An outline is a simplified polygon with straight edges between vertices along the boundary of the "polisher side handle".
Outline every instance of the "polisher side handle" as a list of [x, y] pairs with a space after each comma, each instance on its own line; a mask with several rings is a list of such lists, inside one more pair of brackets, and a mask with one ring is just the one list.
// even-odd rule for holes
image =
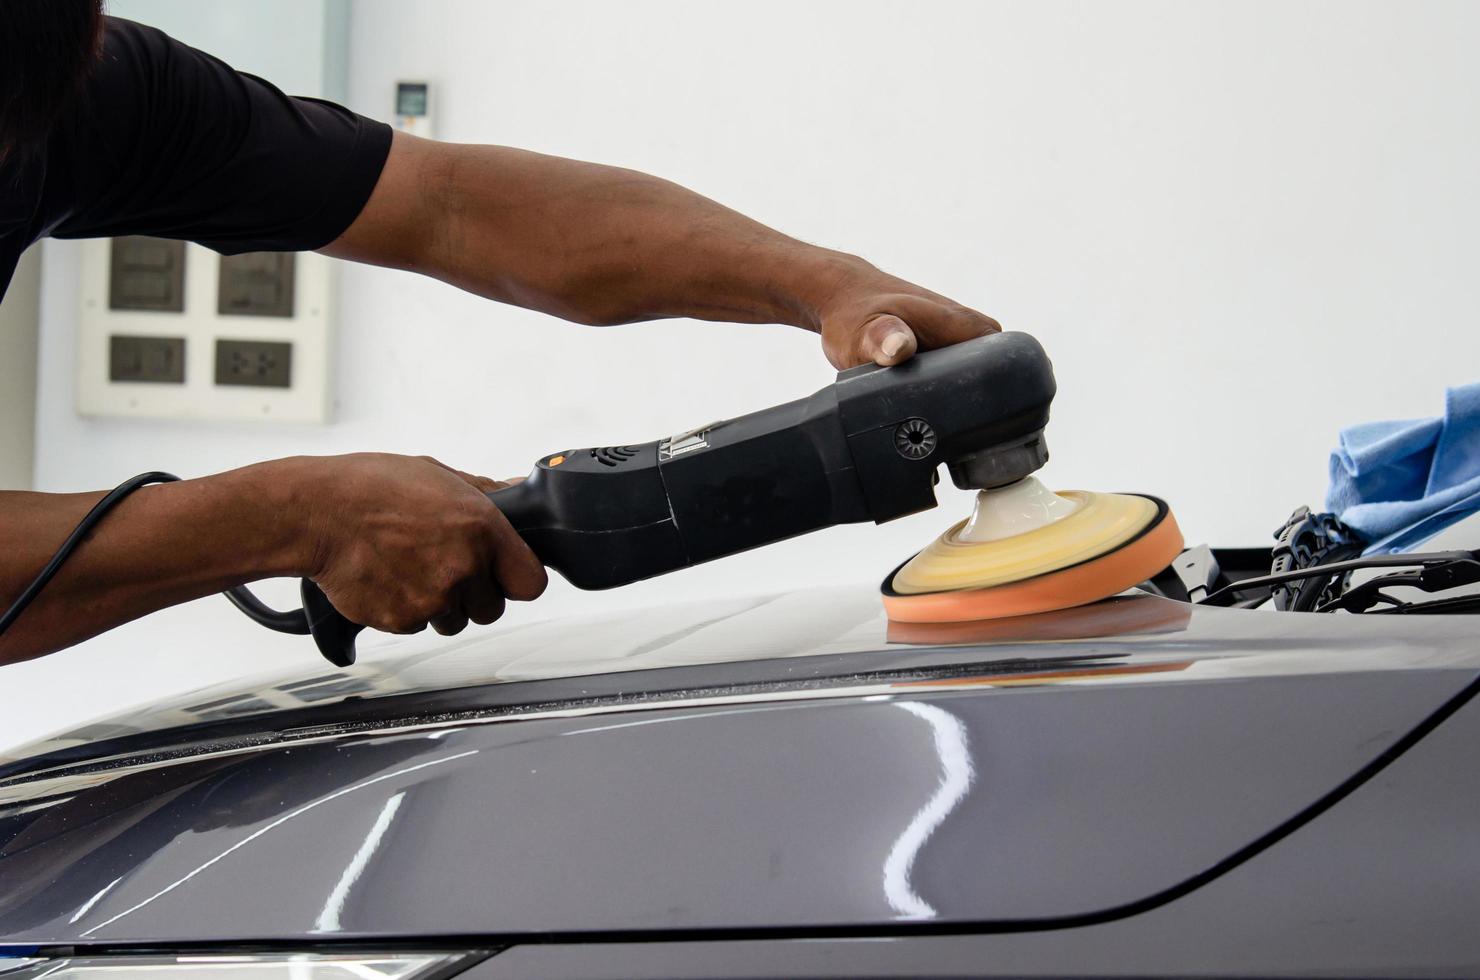
[[321, 654], [331, 663], [340, 668], [354, 665], [356, 658], [355, 639], [365, 627], [348, 619], [335, 608], [319, 586], [310, 579], [301, 580], [300, 590], [303, 606], [303, 611], [308, 622], [309, 630]]
[[[309, 630], [319, 650], [328, 661], [338, 667], [348, 667], [356, 662], [356, 639], [365, 627], [350, 620], [336, 609], [319, 586], [310, 579], [302, 579], [300, 591]], [[487, 495], [517, 530], [521, 531], [537, 524], [543, 513], [543, 505], [539, 493], [526, 483], [516, 483]]]

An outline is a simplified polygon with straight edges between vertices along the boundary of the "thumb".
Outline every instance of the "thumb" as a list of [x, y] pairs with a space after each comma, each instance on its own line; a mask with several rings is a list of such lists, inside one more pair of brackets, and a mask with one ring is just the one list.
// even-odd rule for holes
[[908, 325], [898, 317], [890, 314], [880, 314], [865, 323], [860, 331], [861, 360], [870, 360], [879, 365], [887, 366], [899, 364], [913, 356], [917, 349], [918, 343], [914, 333]]

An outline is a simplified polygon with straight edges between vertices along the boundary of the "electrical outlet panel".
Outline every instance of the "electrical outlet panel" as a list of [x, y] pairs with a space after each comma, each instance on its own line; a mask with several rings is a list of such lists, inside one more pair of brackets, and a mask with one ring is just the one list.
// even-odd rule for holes
[[323, 423], [329, 421], [333, 283], [333, 261], [315, 253], [262, 253], [223, 257], [199, 245], [145, 238], [82, 241], [81, 311], [77, 363], [77, 408], [80, 415], [191, 419], [248, 419]]

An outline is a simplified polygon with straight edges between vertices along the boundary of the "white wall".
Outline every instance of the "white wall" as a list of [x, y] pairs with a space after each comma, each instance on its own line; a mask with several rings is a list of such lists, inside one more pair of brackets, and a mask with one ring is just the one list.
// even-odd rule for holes
[[[1296, 503], [1319, 504], [1335, 431], [1354, 420], [1437, 412], [1443, 385], [1474, 380], [1480, 359], [1475, 229], [1480, 227], [1480, 64], [1471, 56], [1480, 6], [1457, 3], [858, 3], [509, 2], [357, 0], [352, 9], [349, 100], [359, 111], [386, 117], [397, 78], [433, 80], [441, 138], [504, 143], [646, 169], [673, 178], [809, 240], [854, 251], [1040, 337], [1054, 357], [1059, 381], [1046, 478], [1054, 486], [1146, 490], [1170, 499], [1191, 540], [1260, 544]], [[378, 449], [429, 454], [497, 475], [521, 472], [542, 452], [578, 445], [637, 441], [804, 394], [830, 380], [812, 337], [783, 328], [671, 323], [593, 331], [462, 295], [445, 286], [378, 269], [347, 269], [342, 277], [339, 422], [328, 428], [198, 427], [80, 421], [71, 410], [76, 253], [52, 242], [46, 256], [38, 483], [49, 490], [100, 486], [153, 466], [193, 475], [285, 453]], [[145, 699], [153, 692], [313, 656], [303, 641], [266, 635], [215, 599], [150, 618], [44, 662], [6, 669], [5, 686], [39, 695], [0, 725], [0, 744], [69, 716]], [[950, 490], [944, 509], [881, 528], [841, 528], [613, 593], [583, 595], [561, 587], [513, 619], [837, 581], [871, 582], [965, 511], [966, 497]]]
[[38, 346], [39, 342], [40, 248], [31, 248], [22, 256], [0, 305], [0, 490], [30, 490], [33, 480]]
[[210, 53], [241, 70], [262, 76], [289, 93], [320, 97], [343, 98], [345, 67], [342, 39], [347, 32], [348, 0], [214, 0], [210, 4], [191, 0], [107, 0], [107, 13], [160, 28], [179, 40]]

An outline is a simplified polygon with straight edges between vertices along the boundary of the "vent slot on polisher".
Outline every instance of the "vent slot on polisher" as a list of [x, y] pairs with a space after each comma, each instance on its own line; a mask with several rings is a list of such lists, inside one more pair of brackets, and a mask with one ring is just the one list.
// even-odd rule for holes
[[616, 467], [638, 455], [638, 448], [634, 446], [622, 446], [620, 447], [604, 447], [589, 450], [590, 455], [603, 465], [611, 467]]

